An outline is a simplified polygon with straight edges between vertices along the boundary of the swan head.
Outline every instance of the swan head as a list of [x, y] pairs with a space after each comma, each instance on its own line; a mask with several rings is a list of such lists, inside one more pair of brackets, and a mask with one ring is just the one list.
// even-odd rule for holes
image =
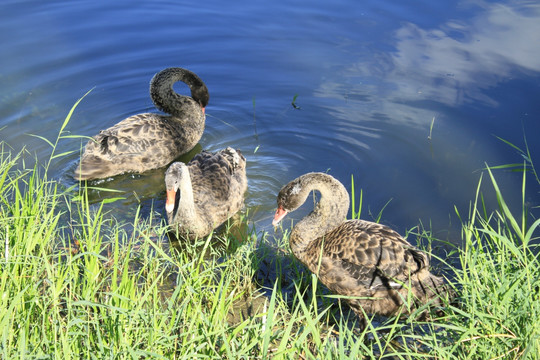
[[[302, 175], [290, 182], [281, 189], [277, 198], [277, 203], [278, 207], [272, 223], [275, 227], [289, 212], [296, 211], [306, 200], [309, 194], [313, 190], [318, 190], [322, 195], [326, 194], [330, 198], [335, 198], [337, 202], [342, 203], [343, 206], [333, 209], [327, 210], [339, 215], [336, 216], [345, 218], [349, 206], [348, 193], [342, 184], [336, 179], [329, 174], [318, 172], [313, 172]], [[314, 211], [319, 211], [320, 201]], [[343, 216], [340, 215], [344, 212]]]
[[187, 70], [183, 69], [183, 75], [185, 78], [183, 81], [188, 85], [191, 91], [191, 96], [200, 106], [204, 115], [205, 109], [209, 102], [209, 92], [207, 87], [201, 79], [195, 74]]
[[189, 177], [189, 171], [187, 165], [181, 162], [175, 162], [168, 168], [165, 174], [166, 198], [166, 203], [165, 207], [167, 213], [172, 213], [175, 207], [176, 195], [177, 192], [183, 179], [187, 176]]
[[280, 191], [277, 198], [277, 203], [278, 207], [274, 216], [272, 223], [273, 226], [277, 226], [282, 219], [290, 212], [295, 210], [302, 205], [305, 201], [305, 197], [300, 195], [302, 192], [303, 187], [302, 180], [302, 176], [292, 181], [283, 187]]
[[209, 101], [209, 93], [207, 88], [205, 84], [201, 82], [198, 87], [191, 87], [191, 96], [194, 100], [198, 102], [204, 114], [205, 111], [205, 107], [208, 105]]

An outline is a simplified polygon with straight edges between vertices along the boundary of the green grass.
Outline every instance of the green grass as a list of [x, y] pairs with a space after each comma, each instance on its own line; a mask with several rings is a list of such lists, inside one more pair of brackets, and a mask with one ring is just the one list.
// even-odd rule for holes
[[[486, 169], [494, 194], [481, 194], [480, 187], [467, 216], [462, 216], [462, 247], [454, 250], [456, 264], [439, 258], [440, 267], [446, 269], [459, 296], [455, 305], [449, 306], [443, 315], [426, 322], [415, 321], [413, 316], [407, 319], [375, 319], [365, 331], [358, 330], [356, 319], [336, 296], [329, 294], [289, 251], [287, 230], [273, 234], [258, 233], [249, 221], [249, 211], [229, 225], [223, 233], [177, 250], [168, 239], [166, 225], [151, 217], [143, 218], [137, 213], [129, 223], [121, 223], [104, 210], [103, 203], [89, 204], [86, 187], [66, 189], [47, 177], [48, 163], [25, 170], [23, 154], [12, 155], [7, 145], [2, 144], [0, 162], [0, 358], [62, 359], [229, 358], [325, 359], [366, 358], [411, 359], [426, 358], [449, 359], [537, 359], [540, 352], [540, 268], [537, 245], [540, 221], [531, 218], [524, 204], [516, 216], [509, 210], [492, 170]], [[408, 234], [410, 241], [429, 249], [439, 244], [428, 229]], [[495, 194], [500, 208], [494, 212], [486, 211], [483, 198]], [[362, 205], [362, 191], [354, 206], [354, 215], [359, 216]], [[523, 172], [523, 194], [529, 172]]]

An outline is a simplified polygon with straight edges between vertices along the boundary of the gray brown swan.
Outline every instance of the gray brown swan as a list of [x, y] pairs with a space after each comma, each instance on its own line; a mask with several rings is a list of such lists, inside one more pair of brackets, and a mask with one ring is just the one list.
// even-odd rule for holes
[[[429, 273], [430, 260], [426, 254], [410, 244], [396, 232], [387, 226], [362, 220], [346, 220], [349, 206], [349, 194], [343, 185], [333, 177], [324, 173], [307, 173], [290, 182], [281, 189], [277, 198], [278, 207], [273, 220], [274, 227], [289, 213], [300, 207], [306, 200], [311, 191], [318, 190], [321, 196], [313, 211], [294, 226], [289, 239], [291, 249], [294, 255], [314, 273], [329, 290], [339, 295], [345, 296], [350, 307], [360, 318], [364, 327], [366, 323], [364, 314], [394, 315], [399, 312], [406, 314], [417, 306], [430, 302], [437, 305], [444, 303], [443, 299], [450, 290], [442, 278]], [[407, 304], [415, 305], [408, 308]]]
[[[169, 224], [179, 237], [191, 239], [202, 238], [208, 235], [216, 228], [240, 210], [244, 203], [244, 196], [247, 189], [246, 160], [240, 151], [228, 147], [216, 153], [205, 151], [196, 155], [187, 165], [181, 162], [176, 162], [170, 165], [165, 174], [166, 196], [166, 211]], [[179, 197], [175, 196], [179, 192]]]
[[[74, 177], [78, 180], [88, 180], [106, 178], [128, 172], [135, 172], [139, 173], [165, 166], [173, 161], [179, 156], [191, 150], [199, 141], [204, 131], [205, 123], [205, 109], [209, 100], [209, 95], [207, 87], [199, 77], [191, 71], [181, 68], [167, 68], [156, 74], [150, 82], [150, 95], [153, 102], [158, 109], [171, 115], [164, 115], [156, 113], [144, 113], [128, 117], [90, 139], [86, 145], [79, 164], [75, 170]], [[177, 81], [182, 81], [188, 85], [191, 91], [191, 97], [178, 94], [174, 91], [173, 86]]]

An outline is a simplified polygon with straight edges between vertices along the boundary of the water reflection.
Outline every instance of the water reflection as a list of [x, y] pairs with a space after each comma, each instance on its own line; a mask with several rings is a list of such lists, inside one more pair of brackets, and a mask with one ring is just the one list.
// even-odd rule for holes
[[[471, 12], [471, 19], [450, 19], [435, 28], [427, 29], [408, 21], [395, 31], [394, 51], [377, 52], [368, 59], [364, 57], [340, 71], [339, 75], [332, 79], [325, 79], [314, 93], [317, 97], [342, 99], [356, 103], [359, 108], [370, 113], [371, 120], [380, 119], [381, 113], [386, 120], [406, 122], [412, 125], [425, 125], [436, 113], [427, 106], [433, 102], [454, 107], [469, 103], [477, 103], [491, 107], [498, 106], [500, 101], [487, 93], [486, 89], [493, 88], [517, 76], [522, 76], [532, 72], [540, 72], [540, 25], [540, 5], [536, 3], [511, 5], [483, 3], [481, 10]], [[336, 111], [336, 117], [348, 116], [340, 112], [341, 106]]]
[[[480, 172], [485, 166], [513, 161], [511, 151], [502, 149], [493, 134], [521, 144], [524, 133], [534, 134], [538, 126], [534, 118], [525, 116], [531, 109], [532, 99], [525, 98], [520, 104], [523, 108], [513, 108], [508, 101], [508, 92], [518, 97], [536, 86], [525, 83], [527, 76], [537, 77], [540, 70], [540, 16], [540, 5], [535, 3], [509, 4], [475, 3], [461, 3], [466, 12], [438, 23], [412, 22], [408, 19], [393, 32], [392, 47], [373, 44], [359, 51], [350, 45], [344, 46], [356, 55], [349, 64], [340, 66], [333, 76], [325, 76], [312, 94], [327, 106], [337, 128], [331, 136], [343, 140], [352, 151], [346, 155], [356, 166], [361, 177], [360, 185], [369, 192], [368, 203], [382, 204], [385, 197], [393, 200], [385, 213], [385, 218], [409, 218], [406, 222], [413, 224], [418, 219], [433, 219], [436, 228], [452, 228], [459, 224], [453, 213], [454, 204], [463, 211], [473, 197]], [[505, 188], [519, 187], [518, 180], [500, 173], [499, 177]], [[522, 120], [522, 126], [510, 126], [518, 119]], [[343, 179], [346, 174], [339, 169], [337, 176]], [[493, 209], [497, 203], [487, 200]]]
[[484, 90], [510, 78], [515, 72], [540, 71], [540, 39], [537, 35], [540, 31], [540, 5], [531, 3], [519, 6], [510, 6], [499, 4], [486, 4], [486, 8], [467, 23], [452, 20], [443, 24], [437, 29], [426, 30], [409, 23], [397, 31], [397, 52], [391, 57], [396, 69], [389, 73], [387, 79], [399, 85], [396, 91], [400, 97], [407, 99], [416, 99], [421, 97], [450, 105], [459, 105], [465, 102], [479, 101], [490, 106], [498, 106], [497, 101], [486, 95]]

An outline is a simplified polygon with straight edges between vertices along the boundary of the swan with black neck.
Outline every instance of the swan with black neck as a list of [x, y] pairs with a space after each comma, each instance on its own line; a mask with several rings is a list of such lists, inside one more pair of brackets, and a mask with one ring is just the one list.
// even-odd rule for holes
[[[204, 131], [205, 125], [205, 109], [209, 100], [209, 95], [207, 87], [199, 77], [191, 71], [181, 68], [168, 68], [156, 74], [152, 79], [150, 85], [150, 96], [156, 108], [170, 115], [164, 115], [156, 113], [144, 113], [128, 117], [110, 128], [103, 130], [88, 141], [74, 174], [75, 180], [89, 180], [107, 178], [124, 173], [131, 172], [140, 173], [165, 166], [173, 161], [179, 156], [191, 150], [199, 141]], [[173, 86], [178, 80], [186, 83], [190, 88], [191, 96], [180, 95], [174, 91]]]

